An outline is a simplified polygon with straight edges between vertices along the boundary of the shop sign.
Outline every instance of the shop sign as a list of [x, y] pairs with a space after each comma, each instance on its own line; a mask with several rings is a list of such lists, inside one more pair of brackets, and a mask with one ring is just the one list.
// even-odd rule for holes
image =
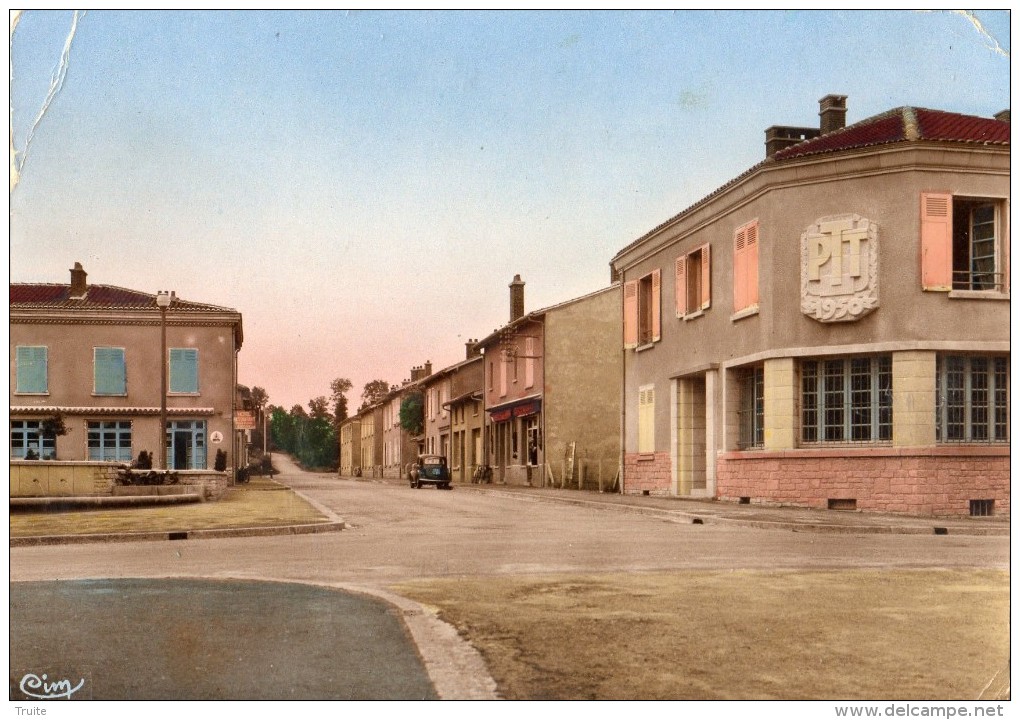
[[534, 401], [515, 407], [513, 413], [514, 417], [525, 417], [539, 413], [540, 405], [538, 401]]

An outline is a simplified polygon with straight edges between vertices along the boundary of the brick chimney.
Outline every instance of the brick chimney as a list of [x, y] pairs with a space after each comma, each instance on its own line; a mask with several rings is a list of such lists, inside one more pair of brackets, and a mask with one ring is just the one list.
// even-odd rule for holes
[[521, 279], [520, 275], [516, 274], [513, 280], [509, 286], [510, 290], [510, 322], [514, 322], [524, 316], [524, 289], [525, 283]]
[[467, 360], [481, 355], [480, 349], [477, 345], [478, 339], [470, 339], [465, 344], [466, 348], [466, 352], [465, 356]]
[[431, 376], [432, 372], [432, 364], [429, 359], [425, 364], [423, 370], [423, 377], [427, 377]]
[[817, 128], [782, 126], [772, 126], [766, 129], [766, 157], [772, 157], [781, 150], [819, 136], [820, 132]]
[[71, 299], [83, 299], [87, 291], [87, 285], [86, 281], [87, 275], [80, 262], [76, 262], [73, 269], [70, 270], [71, 275], [70, 296]]
[[846, 126], [846, 114], [847, 110], [846, 105], [847, 96], [842, 95], [828, 94], [819, 101], [820, 131], [822, 135], [841, 129]]
[[771, 158], [779, 151], [800, 143], [840, 129], [845, 127], [846, 117], [846, 104], [847, 96], [832, 94], [828, 94], [819, 101], [819, 109], [820, 123], [819, 128], [784, 126], [772, 126], [766, 129], [766, 157]]

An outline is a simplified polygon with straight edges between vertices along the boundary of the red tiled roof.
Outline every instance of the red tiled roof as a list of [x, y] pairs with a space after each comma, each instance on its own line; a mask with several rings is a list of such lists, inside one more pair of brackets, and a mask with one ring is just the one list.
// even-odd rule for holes
[[979, 144], [1010, 145], [1010, 123], [999, 120], [921, 108], [901, 107], [841, 129], [798, 144], [777, 152], [774, 157], [777, 161], [798, 157], [905, 141], [937, 141]]
[[758, 163], [667, 220], [661, 223], [616, 253], [613, 262], [622, 255], [643, 242], [661, 230], [766, 166], [776, 161], [906, 141], [935, 141], [979, 145], [1010, 146], [1010, 123], [1006, 121], [921, 108], [901, 107], [882, 113], [836, 131], [793, 145]]
[[[89, 285], [84, 298], [78, 299], [70, 299], [70, 284], [11, 283], [10, 288], [10, 306], [25, 308], [107, 309], [156, 308], [156, 295], [108, 285]], [[231, 309], [188, 301], [175, 297], [171, 305], [174, 310], [195, 311], [234, 311]]]

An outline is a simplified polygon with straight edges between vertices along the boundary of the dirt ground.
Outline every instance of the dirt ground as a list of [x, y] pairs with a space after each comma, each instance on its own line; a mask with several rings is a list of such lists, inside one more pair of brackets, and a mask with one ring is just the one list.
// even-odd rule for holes
[[712, 571], [577, 576], [487, 577], [402, 584], [393, 590], [434, 608], [482, 652], [504, 698], [511, 699], [815, 699], [819, 700], [940, 699], [969, 700], [1008, 695], [1009, 629], [1009, 573], [995, 570], [845, 570], [792, 572]]
[[10, 537], [152, 531], [193, 530], [215, 528], [272, 526], [321, 522], [325, 517], [292, 491], [277, 483], [254, 478], [250, 484], [230, 487], [221, 499], [207, 502], [147, 507], [128, 507], [50, 512], [41, 510], [12, 512], [9, 517]]

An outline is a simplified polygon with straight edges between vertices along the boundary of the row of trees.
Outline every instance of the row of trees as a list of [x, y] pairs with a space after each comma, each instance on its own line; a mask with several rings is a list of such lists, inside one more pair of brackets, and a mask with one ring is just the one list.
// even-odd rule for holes
[[[354, 387], [348, 378], [339, 377], [330, 382], [330, 396], [323, 395], [310, 399], [307, 411], [302, 405], [295, 405], [288, 410], [268, 403], [268, 395], [263, 388], [253, 387], [250, 397], [260, 419], [267, 412], [270, 426], [269, 442], [272, 448], [289, 453], [305, 467], [336, 469], [338, 462], [339, 451], [338, 432], [339, 424], [348, 418], [348, 401], [346, 395]], [[373, 380], [365, 385], [361, 397], [363, 407], [373, 404], [390, 392], [390, 386], [385, 380]]]

